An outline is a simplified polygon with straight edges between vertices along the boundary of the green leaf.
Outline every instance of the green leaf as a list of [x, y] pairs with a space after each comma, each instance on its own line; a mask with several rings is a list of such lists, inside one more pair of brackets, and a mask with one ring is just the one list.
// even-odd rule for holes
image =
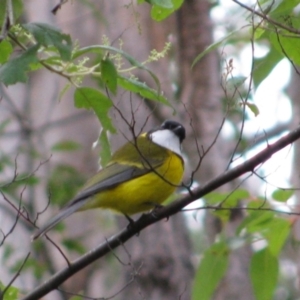
[[151, 10], [151, 15], [152, 19], [158, 22], [163, 20], [165, 19], [173, 13], [180, 8], [183, 3], [183, 0], [177, 0], [167, 1], [171, 3], [170, 4], [166, 2], [164, 6], [162, 3], [164, 1], [162, 1], [157, 0], [152, 2], [161, 2], [159, 3], [152, 3], [154, 4]]
[[99, 91], [95, 89], [87, 87], [76, 88], [74, 96], [75, 106], [78, 108], [92, 109], [95, 113], [104, 129], [113, 133], [117, 132], [113, 125], [111, 119], [108, 114], [109, 110], [112, 106], [112, 102], [109, 98]]
[[245, 229], [250, 233], [252, 233], [261, 232], [264, 227], [270, 222], [272, 221], [274, 217], [274, 213], [269, 211], [259, 211], [259, 207], [257, 211], [252, 211], [241, 223], [238, 227], [237, 230], [237, 234], [238, 234], [243, 230], [241, 229]]
[[5, 244], [1, 245], [4, 246], [4, 249], [1, 250], [4, 250], [2, 256], [5, 261], [9, 261], [7, 260], [14, 256], [15, 254], [15, 248], [11, 247], [13, 246], [9, 244]]
[[164, 8], [171, 9], [173, 8], [173, 5], [172, 0], [147, 0], [145, 1], [152, 5], [156, 5], [156, 6]]
[[149, 69], [144, 65], [125, 52], [119, 49], [110, 46], [100, 45], [92, 45], [94, 46], [90, 46], [82, 48], [76, 51], [73, 55], [73, 59], [77, 58], [82, 55], [88, 53], [102, 53], [104, 49], [104, 51], [113, 52], [118, 54], [125, 58], [131, 65], [137, 68], [144, 70], [149, 73], [152, 78], [156, 84], [158, 89], [157, 94], [160, 94], [160, 89], [161, 89], [159, 80], [157, 76]]
[[259, 208], [270, 208], [270, 207], [267, 202], [265, 197], [261, 197], [259, 196], [255, 198], [250, 201], [247, 206], [250, 209], [255, 209], [259, 210]]
[[290, 1], [282, 0], [277, 0], [276, 2], [272, 1], [268, 3], [270, 8], [270, 12], [269, 13], [272, 19], [275, 18], [276, 18], [276, 16], [284, 17], [283, 14], [287, 15], [291, 13], [295, 7], [299, 4], [299, 0], [288, 0]]
[[73, 296], [68, 300], [84, 300], [84, 297], [83, 296], [75, 295], [77, 296]]
[[23, 179], [21, 174], [20, 176], [19, 174], [20, 178], [19, 180], [23, 183], [22, 184], [26, 185], [31, 186], [37, 185], [40, 181], [40, 178], [38, 176], [25, 174], [24, 175]]
[[76, 252], [81, 255], [85, 253], [86, 250], [82, 243], [74, 239], [63, 239], [62, 242], [63, 245], [68, 249]]
[[291, 227], [291, 223], [287, 220], [282, 218], [276, 217], [275, 216], [271, 223], [270, 221], [266, 228], [262, 228], [261, 231], [262, 231], [262, 235], [265, 237], [268, 242], [268, 247], [273, 256], [277, 256], [279, 255], [282, 248], [285, 243], [288, 236], [290, 232]]
[[[290, 34], [289, 32], [285, 31], [279, 33], [275, 32], [268, 32], [267, 37], [269, 37], [269, 39], [274, 48], [282, 55], [289, 58], [291, 60], [295, 63], [299, 65], [300, 65], [300, 58], [299, 53], [300, 45], [300, 41], [297, 35]], [[284, 36], [284, 35], [288, 35], [289, 36]]]
[[101, 45], [93, 45], [85, 47], [75, 50], [77, 49], [74, 49], [72, 55], [72, 59], [74, 60], [78, 58], [83, 55], [93, 53], [99, 55], [100, 57], [104, 56], [105, 50], [107, 49], [103, 49]]
[[250, 276], [255, 296], [257, 300], [267, 300], [272, 299], [277, 284], [278, 276], [278, 262], [277, 258], [273, 256], [268, 248], [262, 250], [255, 253], [252, 257], [250, 267]]
[[294, 194], [294, 192], [293, 190], [277, 189], [272, 194], [272, 198], [277, 201], [284, 202], [285, 202], [291, 198]]
[[20, 295], [19, 296], [19, 291], [16, 287], [12, 286], [9, 287], [6, 291], [3, 298], [2, 297], [2, 292], [6, 287], [0, 281], [0, 295], [1, 299], [6, 300], [18, 300]]
[[204, 196], [205, 201], [208, 205], [217, 204], [223, 201], [226, 197], [226, 194], [228, 193], [222, 193], [213, 191]]
[[18, 82], [26, 82], [27, 78], [27, 74], [26, 74], [30, 69], [30, 64], [38, 62], [36, 55], [39, 45], [36, 45], [30, 48], [21, 55], [20, 56], [10, 60], [6, 63], [1, 66], [0, 69], [0, 83], [1, 81], [6, 85], [10, 85], [14, 84]]
[[40, 23], [29, 23], [22, 26], [32, 34], [38, 43], [46, 47], [53, 46], [57, 49], [60, 54], [62, 59], [66, 61], [70, 60], [71, 58], [72, 44], [70, 36], [61, 32], [60, 30], [48, 24]]
[[275, 49], [271, 47], [270, 50], [267, 55], [261, 58], [255, 58], [254, 60], [253, 75], [253, 81], [256, 88], [262, 83], [264, 79], [268, 78], [267, 77], [278, 63], [282, 60], [284, 56]]
[[74, 141], [70, 140], [65, 140], [60, 142], [59, 142], [52, 146], [51, 149], [53, 151], [68, 151], [68, 152], [77, 150], [81, 148], [81, 145], [78, 143]]
[[49, 192], [51, 203], [56, 205], [61, 206], [65, 204], [73, 198], [75, 194], [78, 190], [78, 188], [84, 184], [86, 178], [79, 172], [76, 169], [69, 165], [63, 164], [59, 164], [53, 169], [48, 180], [47, 189]]
[[231, 214], [231, 212], [230, 208], [227, 208], [227, 206], [224, 210], [224, 208], [217, 209], [213, 211], [212, 212], [213, 216], [214, 215], [224, 222], [228, 222], [230, 218]]
[[254, 35], [254, 40], [256, 40], [260, 39], [261, 36], [265, 33], [265, 29], [260, 27], [257, 28], [256, 26], [254, 29], [253, 27], [254, 33], [253, 31]]
[[123, 88], [129, 91], [140, 94], [140, 95], [146, 99], [157, 101], [160, 103], [168, 106], [171, 107], [171, 105], [165, 97], [157, 92], [157, 91], [150, 88], [144, 83], [141, 82], [136, 80], [127, 78], [122, 76], [118, 76], [118, 84]]
[[197, 56], [192, 63], [191, 68], [193, 68], [196, 64], [197, 63], [207, 54], [215, 50], [224, 43], [234, 36], [235, 34], [240, 32], [240, 29], [233, 31], [228, 34], [224, 37], [208, 46], [204, 51], [197, 55]]
[[12, 54], [13, 48], [11, 44], [11, 43], [6, 40], [3, 40], [0, 44], [0, 64], [2, 64], [6, 62], [9, 59], [11, 52]]
[[[30, 274], [33, 274], [35, 277], [40, 279], [45, 273], [47, 268], [46, 269], [46, 265], [38, 264], [36, 259], [32, 257], [29, 257], [26, 261], [25, 265], [23, 265], [24, 263], [24, 259], [22, 258], [14, 261], [14, 265], [11, 268], [11, 272], [15, 273], [19, 271], [22, 265], [22, 271], [25, 272], [26, 270], [30, 270]], [[20, 298], [21, 297], [17, 298], [20, 299]], [[33, 268], [33, 272], [32, 270]]]
[[[13, 166], [12, 157], [10, 155], [3, 152], [0, 157], [0, 173], [2, 173], [7, 167], [10, 168]], [[0, 189], [7, 184], [9, 185], [10, 184], [6, 182], [4, 183], [0, 183]], [[0, 133], [1, 135], [1, 130]], [[3, 178], [2, 179], [3, 181]]]
[[207, 204], [217, 204], [221, 202], [223, 202], [224, 206], [229, 206], [231, 207], [236, 206], [237, 202], [244, 199], [249, 198], [250, 195], [248, 191], [244, 189], [237, 189], [231, 192], [222, 193], [218, 192], [212, 192], [204, 196]]
[[[213, 192], [208, 195], [208, 197], [205, 197], [206, 201], [211, 203], [214, 202], [219, 204], [213, 212], [213, 214], [220, 218], [223, 221], [228, 221], [231, 215], [231, 208], [237, 207], [239, 201], [240, 201], [249, 197], [249, 193], [247, 190], [243, 189], [237, 189], [233, 191], [226, 193], [219, 193]], [[209, 197], [211, 200], [209, 202]]]
[[[59, 233], [62, 233], [66, 228], [65, 224], [63, 223], [65, 222], [61, 222], [57, 224], [50, 230], [55, 231]], [[69, 200], [64, 202], [67, 203], [72, 199], [68, 199]]]
[[116, 95], [117, 89], [117, 78], [118, 74], [116, 69], [112, 61], [111, 60], [106, 58], [106, 59], [101, 60], [101, 75], [104, 83], [113, 94]]
[[254, 115], [256, 117], [258, 116], [260, 112], [259, 113], [259, 108], [253, 103], [251, 103], [247, 101], [245, 104], [246, 104], [246, 105], [251, 111]]
[[196, 273], [195, 279], [193, 284], [192, 297], [193, 300], [208, 300], [212, 299], [212, 296], [220, 281], [224, 275], [228, 267], [229, 261], [229, 248], [225, 242], [218, 242], [205, 251], [199, 267]]
[[109, 161], [111, 157], [111, 153], [110, 144], [107, 135], [107, 131], [103, 130], [102, 129], [99, 139], [99, 143], [101, 147], [100, 154], [101, 167], [105, 167]]
[[281, 218], [277, 217], [274, 212], [268, 211], [253, 211], [245, 218], [239, 226], [237, 230], [237, 234], [240, 234], [243, 229], [246, 229], [248, 233], [253, 234], [257, 233], [265, 239], [268, 243], [268, 247], [271, 252], [273, 256], [278, 256], [289, 234], [291, 228], [291, 224], [288, 220]]
[[246, 189], [244, 189], [240, 188], [242, 189], [237, 189], [232, 192], [228, 193], [228, 198], [225, 200], [224, 205], [230, 205], [231, 207], [235, 207], [239, 201], [249, 198], [250, 194], [249, 193]]

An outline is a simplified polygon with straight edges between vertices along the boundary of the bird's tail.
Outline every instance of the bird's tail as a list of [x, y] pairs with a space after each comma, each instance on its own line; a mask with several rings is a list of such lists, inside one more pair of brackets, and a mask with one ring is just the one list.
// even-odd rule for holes
[[81, 208], [85, 202], [83, 201], [78, 201], [69, 206], [67, 206], [60, 211], [56, 216], [51, 219], [45, 224], [41, 227], [33, 234], [32, 239], [33, 240], [37, 239], [38, 238], [46, 233], [57, 224], [62, 220], [78, 210], [79, 210], [80, 206]]

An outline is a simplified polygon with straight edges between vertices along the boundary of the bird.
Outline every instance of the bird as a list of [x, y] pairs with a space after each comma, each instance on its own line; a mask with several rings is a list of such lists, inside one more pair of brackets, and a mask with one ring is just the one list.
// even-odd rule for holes
[[128, 216], [154, 209], [159, 206], [172, 195], [175, 190], [181, 183], [184, 172], [184, 161], [182, 153], [182, 143], [186, 135], [184, 126], [176, 121], [170, 120], [166, 120], [159, 126], [147, 132], [142, 133], [132, 140], [127, 142], [113, 154], [108, 164], [92, 177], [87, 182], [74, 198], [69, 202], [51, 219], [39, 228], [32, 237], [33, 241], [46, 233], [61, 221], [75, 212], [80, 211], [97, 208], [108, 209], [124, 215], [129, 221], [133, 220]]

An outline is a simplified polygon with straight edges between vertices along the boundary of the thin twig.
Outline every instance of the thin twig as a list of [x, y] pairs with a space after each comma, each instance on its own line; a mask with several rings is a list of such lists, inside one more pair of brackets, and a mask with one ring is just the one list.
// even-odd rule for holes
[[284, 24], [276, 21], [270, 18], [265, 14], [258, 11], [244, 4], [237, 0], [231, 0], [235, 3], [249, 11], [265, 20], [266, 21], [278, 27], [286, 30], [292, 33], [299, 34], [300, 34], [300, 30], [298, 30], [292, 27], [287, 26]]
[[8, 284], [4, 289], [1, 294], [1, 295], [4, 299], [4, 295], [8, 290], [11, 285], [12, 286], [13, 283], [17, 278], [20, 274], [22, 269], [23, 269], [23, 268], [31, 253], [29, 251], [25, 258], [22, 264], [19, 268], [17, 272], [13, 277]]

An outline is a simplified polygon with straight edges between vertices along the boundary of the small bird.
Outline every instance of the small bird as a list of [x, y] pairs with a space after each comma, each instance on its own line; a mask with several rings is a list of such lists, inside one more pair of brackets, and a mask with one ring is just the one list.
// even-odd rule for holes
[[175, 190], [181, 182], [184, 171], [184, 162], [181, 151], [181, 144], [185, 137], [185, 129], [180, 123], [170, 120], [166, 120], [161, 126], [141, 134], [135, 139], [126, 143], [113, 154], [109, 163], [88, 181], [74, 198], [61, 211], [38, 230], [33, 236], [33, 240], [43, 235], [61, 221], [76, 211], [81, 211], [96, 208], [110, 209], [124, 215], [130, 220], [129, 216], [141, 212], [153, 209], [165, 201]]

